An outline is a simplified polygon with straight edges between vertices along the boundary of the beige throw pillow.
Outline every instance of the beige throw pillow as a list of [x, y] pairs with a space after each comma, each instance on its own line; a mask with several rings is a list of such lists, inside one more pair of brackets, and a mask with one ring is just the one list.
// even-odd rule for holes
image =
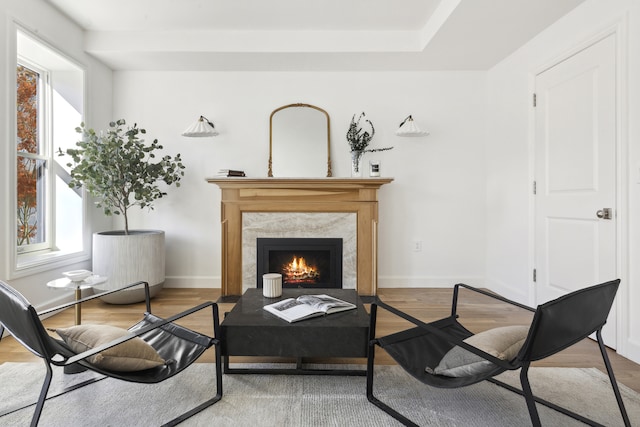
[[[529, 326], [509, 326], [491, 329], [472, 336], [463, 341], [502, 360], [511, 360], [517, 355], [525, 340], [529, 330]], [[432, 369], [427, 366], [426, 371], [433, 374], [454, 377], [462, 377], [486, 372], [496, 367], [493, 363], [459, 346], [455, 346], [443, 357], [438, 366]]]
[[[126, 372], [143, 370], [153, 368], [165, 364], [165, 360], [160, 357], [156, 350], [140, 338], [137, 337], [92, 356], [86, 359], [91, 363], [106, 370]], [[128, 334], [128, 330], [108, 325], [94, 325], [88, 324], [54, 330], [74, 352], [80, 353], [110, 342]]]

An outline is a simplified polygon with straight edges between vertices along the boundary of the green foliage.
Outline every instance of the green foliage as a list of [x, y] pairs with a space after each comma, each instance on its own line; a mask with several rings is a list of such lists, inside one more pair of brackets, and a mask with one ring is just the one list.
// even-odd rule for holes
[[174, 184], [179, 187], [185, 168], [178, 153], [174, 158], [168, 155], [163, 156], [159, 161], [153, 162], [156, 156], [154, 152], [163, 148], [156, 139], [148, 146], [140, 136], [146, 133], [145, 129], [138, 128], [136, 124], [124, 130], [125, 120], [121, 119], [109, 124], [109, 129], [98, 134], [92, 129], [87, 129], [83, 123], [75, 130], [83, 136], [76, 144], [77, 148], [59, 152], [59, 155], [69, 155], [74, 162], [66, 165], [72, 168], [69, 186], [78, 188], [84, 186], [89, 193], [97, 199], [96, 205], [104, 210], [105, 215], [123, 215], [125, 222], [125, 234], [129, 233], [127, 212], [129, 208], [136, 205], [142, 208], [153, 209], [153, 201], [167, 195], [157, 184], [161, 181], [170, 186]]

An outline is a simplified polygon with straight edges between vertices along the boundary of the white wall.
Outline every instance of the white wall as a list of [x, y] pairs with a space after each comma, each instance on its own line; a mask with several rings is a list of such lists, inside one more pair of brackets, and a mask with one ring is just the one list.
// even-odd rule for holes
[[[158, 228], [167, 231], [167, 286], [220, 286], [220, 190], [203, 180], [223, 168], [243, 169], [251, 177], [265, 177], [267, 172], [270, 112], [279, 106], [299, 102], [314, 104], [325, 109], [330, 115], [334, 176], [350, 176], [350, 158], [345, 135], [352, 115], [364, 111], [375, 126], [376, 133], [370, 147], [395, 146], [391, 151], [365, 155], [365, 162], [373, 158], [381, 160], [382, 175], [396, 179], [380, 191], [379, 270], [381, 287], [449, 286], [460, 280], [481, 286], [484, 275], [485, 221], [484, 148], [485, 142], [486, 76], [484, 72], [125, 72], [114, 72], [114, 118], [124, 118], [147, 129], [149, 138], [158, 138], [169, 154], [182, 153], [187, 175], [180, 188], [170, 188], [168, 197], [160, 199], [152, 212], [136, 210], [130, 223], [133, 228]], [[217, 138], [185, 138], [179, 134], [201, 114], [212, 120], [221, 133]], [[401, 138], [393, 135], [399, 124], [409, 114], [432, 135], [425, 138]], [[413, 240], [423, 241], [423, 252], [412, 252]]]
[[[0, 4], [0, 78], [0, 97], [3, 101], [0, 105], [0, 203], [4, 208], [0, 221], [0, 279], [7, 281], [21, 292], [37, 307], [45, 304], [50, 305], [54, 300], [68, 297], [68, 292], [57, 292], [45, 287], [46, 282], [60, 276], [60, 272], [76, 268], [90, 268], [90, 261], [68, 265], [62, 265], [41, 269], [36, 273], [20, 278], [8, 280], [11, 269], [9, 251], [15, 244], [13, 233], [14, 223], [8, 207], [13, 206], [14, 191], [11, 187], [16, 184], [13, 175], [15, 168], [15, 128], [13, 124], [14, 116], [8, 111], [9, 99], [15, 96], [15, 54], [15, 35], [14, 22], [18, 23], [58, 51], [84, 67], [86, 71], [86, 119], [90, 124], [94, 119], [102, 123], [112, 115], [111, 92], [112, 74], [110, 70], [83, 52], [83, 32], [69, 20], [45, 2], [36, 0], [3, 0]], [[102, 228], [109, 222], [93, 208], [90, 212], [90, 224]]]
[[640, 362], [640, 312], [634, 308], [640, 303], [640, 266], [636, 261], [640, 255], [640, 138], [640, 58], [640, 3], [636, 0], [588, 0], [488, 72], [489, 101], [487, 151], [487, 253], [486, 286], [503, 294], [530, 304], [534, 303], [531, 273], [533, 266], [532, 214], [533, 198], [531, 191], [533, 158], [531, 154], [532, 121], [531, 97], [535, 73], [607, 29], [619, 24], [624, 59], [620, 73], [623, 92], [629, 98], [621, 100], [623, 125], [620, 137], [622, 141], [622, 179], [620, 183], [623, 196], [618, 218], [628, 226], [621, 235], [623, 251], [628, 248], [628, 255], [623, 252], [620, 273], [623, 283], [619, 292], [620, 308], [619, 330], [622, 335], [617, 352]]

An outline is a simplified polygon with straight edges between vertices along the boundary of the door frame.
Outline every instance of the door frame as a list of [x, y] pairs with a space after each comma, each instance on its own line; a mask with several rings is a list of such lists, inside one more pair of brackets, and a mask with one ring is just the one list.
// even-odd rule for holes
[[[628, 209], [629, 172], [628, 157], [628, 124], [627, 91], [628, 86], [627, 65], [627, 17], [612, 24], [546, 62], [529, 73], [529, 93], [532, 101], [535, 91], [536, 76], [611, 35], [615, 36], [615, 74], [616, 108], [617, 112], [615, 121], [616, 137], [616, 206], [617, 224], [616, 235], [617, 275], [621, 280], [616, 299], [617, 316], [616, 321], [616, 329], [617, 353], [624, 356], [629, 350], [628, 336], [629, 312], [628, 300], [629, 290]], [[528, 299], [531, 305], [536, 306], [536, 284], [533, 279], [533, 271], [536, 265], [535, 213], [536, 203], [532, 189], [529, 193], [529, 259], [530, 271]], [[529, 129], [528, 133], [529, 169], [529, 180], [532, 188], [535, 177], [535, 129], [536, 125], [535, 108], [531, 100], [529, 104]]]

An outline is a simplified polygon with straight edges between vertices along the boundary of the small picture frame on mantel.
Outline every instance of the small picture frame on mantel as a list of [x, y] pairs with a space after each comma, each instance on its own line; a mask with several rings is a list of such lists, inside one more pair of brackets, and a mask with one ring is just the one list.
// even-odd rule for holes
[[372, 177], [379, 177], [380, 175], [380, 161], [376, 160], [370, 160], [369, 163], [369, 176]]

